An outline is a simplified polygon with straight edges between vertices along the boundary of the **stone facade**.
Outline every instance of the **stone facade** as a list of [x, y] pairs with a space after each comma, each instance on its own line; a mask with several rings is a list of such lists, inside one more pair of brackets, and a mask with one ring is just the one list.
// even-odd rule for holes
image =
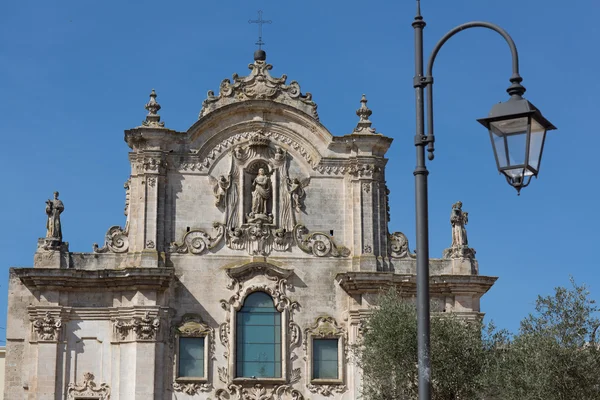
[[[388, 233], [389, 212], [385, 154], [393, 140], [374, 130], [364, 95], [357, 113], [359, 121], [353, 133], [334, 137], [320, 122], [311, 94], [302, 94], [298, 83], [272, 77], [264, 53], [256, 52], [249, 76], [223, 80], [218, 95], [209, 92], [196, 123], [186, 132], [170, 131], [161, 120], [154, 90], [146, 107], [148, 114], [142, 125], [124, 132], [130, 149], [131, 175], [126, 184], [126, 225], [109, 227], [103, 245], [94, 244], [92, 253], [72, 253], [62, 238], [40, 238], [33, 268], [13, 268], [10, 272], [5, 391], [6, 399], [256, 399], [357, 399], [360, 389], [360, 372], [347, 352], [360, 334], [361, 323], [382, 288], [397, 287], [409, 298], [415, 294], [415, 260], [404, 233]], [[281, 374], [276, 377], [237, 376], [236, 367], [236, 317], [248, 295], [255, 292], [268, 293], [281, 317]], [[447, 252], [449, 258], [431, 260], [431, 294], [439, 300], [439, 311], [453, 311], [472, 319], [481, 317], [479, 300], [496, 279], [479, 275], [474, 253], [463, 250]], [[339, 340], [337, 379], [313, 379], [313, 337]], [[204, 338], [203, 377], [180, 377], [177, 361], [180, 337]]]

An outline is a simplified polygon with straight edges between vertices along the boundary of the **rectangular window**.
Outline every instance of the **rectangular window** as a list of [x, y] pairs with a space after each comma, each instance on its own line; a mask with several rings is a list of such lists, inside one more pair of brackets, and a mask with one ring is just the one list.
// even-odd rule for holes
[[205, 375], [204, 367], [205, 363], [204, 356], [205, 358], [205, 338], [203, 337], [198, 338], [192, 337], [179, 337], [178, 368], [178, 377], [191, 378], [203, 378]]
[[313, 339], [312, 346], [313, 367], [312, 376], [313, 379], [339, 379], [338, 366], [338, 351], [339, 339]]

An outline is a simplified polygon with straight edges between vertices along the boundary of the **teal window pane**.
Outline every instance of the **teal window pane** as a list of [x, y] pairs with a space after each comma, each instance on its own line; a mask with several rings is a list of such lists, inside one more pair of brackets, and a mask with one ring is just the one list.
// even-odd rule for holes
[[313, 339], [313, 379], [339, 379], [338, 362], [338, 351], [339, 339]]
[[191, 338], [181, 337], [179, 340], [179, 350], [178, 359], [179, 363], [178, 368], [178, 377], [204, 377], [204, 365], [205, 343], [205, 338]]
[[251, 294], [246, 298], [243, 306], [236, 316], [236, 377], [252, 377], [277, 378], [281, 377], [281, 315], [274, 306], [271, 296], [263, 292], [256, 292]]

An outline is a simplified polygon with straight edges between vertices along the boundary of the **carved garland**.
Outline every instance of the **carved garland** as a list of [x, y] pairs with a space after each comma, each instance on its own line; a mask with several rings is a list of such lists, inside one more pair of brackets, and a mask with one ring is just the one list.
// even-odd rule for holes
[[260, 384], [256, 384], [251, 388], [243, 388], [241, 385], [229, 384], [226, 389], [220, 389], [216, 391], [216, 396], [217, 400], [286, 400], [290, 399], [297, 400], [304, 400], [302, 393], [288, 385], [278, 385], [269, 390]]
[[85, 398], [104, 400], [110, 400], [110, 388], [108, 384], [104, 383], [97, 385], [94, 381], [95, 377], [92, 373], [88, 372], [83, 374], [83, 381], [81, 384], [69, 383], [67, 390], [67, 399], [70, 400]]

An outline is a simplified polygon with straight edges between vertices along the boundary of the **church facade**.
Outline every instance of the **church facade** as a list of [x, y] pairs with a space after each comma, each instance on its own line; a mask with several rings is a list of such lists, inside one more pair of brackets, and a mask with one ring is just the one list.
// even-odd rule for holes
[[[350, 354], [351, 346], [360, 340], [362, 324], [381, 290], [395, 286], [405, 297], [415, 296], [415, 260], [404, 234], [388, 232], [389, 212], [385, 154], [393, 140], [373, 130], [365, 96], [360, 102], [357, 127], [349, 134], [334, 136], [320, 122], [312, 95], [302, 93], [297, 82], [271, 76], [265, 53], [258, 50], [248, 75], [222, 81], [217, 95], [209, 91], [197, 121], [185, 132], [170, 131], [161, 120], [154, 90], [146, 107], [149, 113], [141, 126], [125, 131], [132, 171], [126, 183], [126, 225], [109, 227], [103, 245], [94, 245], [92, 253], [71, 253], [60, 231], [60, 215], [65, 208], [57, 193], [47, 202], [48, 236], [39, 240], [32, 268], [12, 268], [10, 273], [6, 360], [5, 398], [57, 400], [240, 399], [248, 400], [353, 399], [360, 397], [361, 375]], [[431, 295], [438, 300], [439, 311], [457, 312], [467, 318], [480, 318], [479, 300], [497, 278], [479, 275], [474, 251], [466, 243], [466, 215], [457, 204], [452, 209], [453, 243], [442, 259], [431, 259]]]

